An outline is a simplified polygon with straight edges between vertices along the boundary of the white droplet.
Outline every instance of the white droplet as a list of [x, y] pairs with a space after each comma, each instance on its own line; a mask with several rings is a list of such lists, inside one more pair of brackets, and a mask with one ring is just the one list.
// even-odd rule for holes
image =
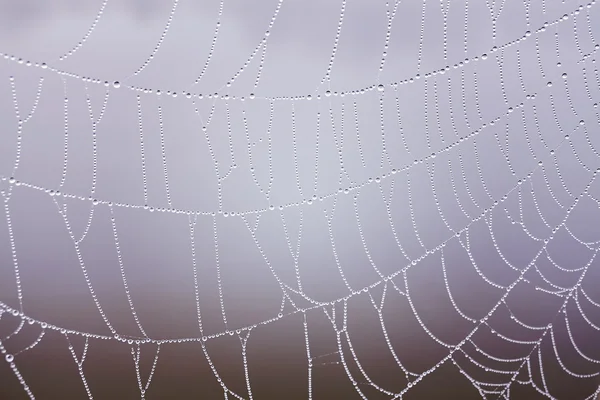
[[5, 358], [8, 363], [12, 363], [14, 359], [14, 356], [11, 354], [6, 354]]
[[384, 86], [383, 84], [379, 84], [378, 87], [378, 91], [383, 92], [384, 90]]
[[119, 81], [114, 81], [113, 83], [113, 87], [116, 88], [120, 88], [121, 85]]

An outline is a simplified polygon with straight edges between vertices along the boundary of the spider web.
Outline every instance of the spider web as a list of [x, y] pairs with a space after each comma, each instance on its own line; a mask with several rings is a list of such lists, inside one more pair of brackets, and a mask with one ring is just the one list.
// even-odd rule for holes
[[[473, 398], [573, 398], [575, 384], [582, 399], [598, 397], [600, 293], [594, 284], [598, 270], [600, 189], [598, 185], [600, 72], [596, 69], [598, 12], [595, 2], [442, 2], [357, 4], [344, 0], [334, 4], [273, 2], [254, 43], [235, 57], [224, 53], [234, 42], [228, 11], [240, 5], [223, 1], [214, 4], [206, 44], [191, 76], [178, 76], [181, 56], [171, 57], [178, 42], [170, 39], [179, 22], [194, 21], [188, 2], [174, 1], [162, 19], [162, 28], [145, 60], [123, 74], [89, 65], [89, 75], [67, 67], [69, 61], [94, 53], [112, 3], [104, 0], [74, 47], [37, 61], [24, 54], [0, 52], [4, 78], [1, 189], [5, 219], [0, 308], [0, 352], [28, 398], [46, 398], [35, 381], [37, 358], [26, 359], [48, 342], [71, 356], [79, 376], [79, 396], [96, 397], [104, 383], [93, 379], [94, 348], [126, 349], [137, 392], [122, 395], [153, 399], [153, 382], [172, 372], [160, 367], [167, 349], [193, 345], [194, 356], [207, 362], [206, 374], [226, 399], [266, 398], [270, 390], [260, 387], [262, 358], [280, 351], [295, 365], [303, 386], [286, 397], [321, 398], [318, 376], [335, 370], [356, 398], [418, 398], [423, 387], [440, 385], [435, 377], [447, 370], [469, 383]], [[338, 24], [313, 39], [328, 43], [327, 56], [313, 63], [286, 49], [285, 25], [323, 8]], [[351, 44], [361, 35], [371, 38], [359, 22], [377, 13], [377, 41], [369, 44], [369, 82], [361, 85]], [[294, 74], [283, 74], [268, 61], [296, 64]], [[154, 78], [166, 73], [178, 83], [153, 86]], [[343, 388], [329, 384], [330, 396], [342, 397]], [[235, 374], [222, 363], [236, 355]], [[116, 64], [120, 55], [113, 50], [106, 53]]]

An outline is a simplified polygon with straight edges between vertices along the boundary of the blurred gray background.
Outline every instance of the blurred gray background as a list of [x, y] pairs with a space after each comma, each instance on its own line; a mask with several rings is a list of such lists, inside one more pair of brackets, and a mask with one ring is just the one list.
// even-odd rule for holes
[[[599, 6], [563, 1], [371, 1], [227, 0], [177, 1], [84, 1], [0, 0], [0, 184], [4, 207], [0, 233], [0, 351], [0, 399], [29, 398], [11, 367], [11, 361], [37, 399], [87, 399], [83, 377], [94, 399], [141, 398], [132, 351], [138, 339], [175, 340], [163, 343], [145, 399], [212, 398], [296, 399], [353, 398], [388, 399], [405, 390], [404, 399], [540, 398], [581, 399], [594, 395], [599, 383], [600, 336], [599, 246], [600, 186], [594, 173], [599, 166], [600, 76], [596, 66]], [[139, 369], [143, 386], [151, 370], [157, 343], [141, 343]], [[68, 346], [81, 358], [86, 340], [81, 332], [92, 334], [81, 374]], [[327, 315], [334, 307], [338, 329], [346, 319], [347, 330], [338, 336]], [[247, 378], [242, 343], [250, 326], [246, 344]], [[409, 383], [401, 366], [414, 373]], [[304, 319], [312, 362], [308, 361]], [[415, 384], [414, 378], [439, 365]]]

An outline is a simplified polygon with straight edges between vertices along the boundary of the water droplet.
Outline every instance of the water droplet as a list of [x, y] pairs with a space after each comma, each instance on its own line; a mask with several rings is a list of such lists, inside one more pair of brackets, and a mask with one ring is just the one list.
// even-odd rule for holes
[[563, 73], [562, 76], [563, 79], [566, 79], [567, 77], [567, 73]]
[[383, 92], [384, 90], [384, 86], [383, 84], [379, 84], [378, 87], [378, 91]]
[[14, 359], [14, 356], [11, 354], [6, 354], [5, 358], [8, 363], [12, 363]]
[[550, 81], [548, 82], [547, 83], [547, 87], [552, 87], [552, 82]]
[[256, 94], [252, 93], [249, 95], [249, 99], [255, 99], [255, 95]]
[[488, 55], [484, 53], [481, 57], [482, 60], [486, 60], [488, 56], [486, 56]]

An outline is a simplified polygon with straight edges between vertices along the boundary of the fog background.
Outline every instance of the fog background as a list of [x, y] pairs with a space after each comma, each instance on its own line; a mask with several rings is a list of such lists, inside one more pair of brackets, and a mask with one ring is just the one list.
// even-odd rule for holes
[[[403, 274], [395, 273], [443, 243], [447, 285], [459, 310], [477, 321], [485, 316], [507, 292], [484, 281], [510, 286], [552, 236], [547, 253], [535, 260], [543, 278], [531, 267], [505, 300], [517, 319], [535, 327], [551, 323], [562, 363], [578, 374], [598, 373], [598, 365], [583, 359], [572, 346], [560, 308], [566, 299], [534, 289], [557, 290], [546, 282], [572, 289], [584, 272], [585, 276], [566, 305], [570, 329], [581, 353], [598, 360], [600, 313], [579, 291], [600, 302], [598, 261], [593, 261], [600, 237], [598, 203], [582, 193], [598, 165], [598, 109], [593, 107], [600, 97], [594, 38], [599, 36], [597, 4], [574, 16], [575, 5], [565, 1], [492, 3], [452, 1], [447, 11], [447, 45], [444, 51], [444, 14], [439, 2], [401, 2], [394, 18], [383, 72], [379, 73], [388, 22], [385, 2], [348, 1], [328, 85], [319, 85], [330, 61], [342, 4], [338, 1], [284, 1], [268, 36], [264, 35], [278, 2], [229, 0], [224, 5], [214, 52], [210, 52], [219, 12], [219, 1], [179, 1], [167, 32], [151, 62], [145, 63], [160, 39], [174, 4], [157, 1], [108, 2], [92, 33], [87, 33], [102, 3], [97, 1], [1, 1], [0, 6], [0, 53], [17, 59], [0, 57], [0, 188], [9, 199], [0, 231], [0, 302], [7, 310], [0, 320], [1, 339], [13, 332], [22, 320], [8, 311], [17, 310], [34, 320], [2, 343], [37, 399], [88, 397], [62, 329], [102, 335], [111, 340], [91, 339], [83, 370], [93, 398], [140, 398], [131, 344], [115, 340], [97, 308], [84, 277], [83, 264], [103, 313], [121, 337], [142, 338], [124, 288], [123, 271], [137, 318], [150, 339], [208, 338], [205, 347], [223, 382], [236, 394], [248, 398], [240, 340], [237, 335], [209, 336], [258, 324], [247, 338], [247, 361], [253, 399], [308, 399], [308, 365], [302, 313], [283, 300], [280, 282], [298, 291], [294, 258], [298, 241], [297, 265], [304, 295], [318, 302], [330, 302], [351, 294], [343, 278], [355, 292], [347, 303], [347, 322], [352, 351], [342, 333], [344, 358], [367, 399], [391, 398], [368, 385], [353, 357], [376, 385], [399, 393], [408, 384], [385, 340], [408, 369], [421, 374], [449, 354], [424, 331], [414, 313], [437, 338], [456, 345], [476, 326], [460, 316], [449, 298], [439, 249], [409, 268], [406, 275], [412, 304], [392, 286], [405, 290]], [[223, 398], [223, 392], [198, 341], [163, 344], [146, 398]], [[306, 311], [310, 349], [312, 361], [312, 398], [360, 398], [341, 363], [334, 329], [321, 307]], [[597, 389], [599, 380], [570, 377], [557, 361], [548, 330], [529, 330], [514, 321], [502, 303], [488, 321], [492, 328], [510, 339], [532, 341], [547, 332], [541, 346], [545, 381], [555, 398], [585, 398]], [[475, 386], [448, 360], [408, 391], [404, 398], [481, 398]], [[471, 338], [488, 353], [503, 358], [530, 356], [534, 382], [543, 388], [535, 345], [508, 343], [483, 325]], [[7, 363], [0, 362], [0, 399], [19, 399], [28, 397]], [[457, 351], [455, 361], [475, 380], [497, 383], [511, 379], [478, 366]], [[199, 333], [189, 215], [142, 208], [199, 211], [193, 234], [203, 332]], [[365, 289], [381, 279], [390, 275], [382, 314], [386, 333]], [[521, 364], [492, 361], [465, 344], [465, 352], [487, 368], [513, 371]], [[140, 370], [143, 382], [149, 374], [157, 344], [141, 344]], [[512, 383], [509, 398], [544, 398], [533, 387]], [[28, 117], [42, 77], [43, 81], [36, 110], [23, 126], [18, 158], [18, 119]], [[488, 57], [425, 79], [425, 74], [483, 54]], [[497, 123], [431, 159], [432, 155], [498, 117]], [[384, 91], [368, 90], [365, 94], [324, 97], [325, 91], [348, 92], [383, 83]], [[66, 205], [68, 223], [79, 242], [79, 256], [55, 202]], [[229, 88], [225, 88], [266, 36], [266, 52], [261, 49]], [[16, 354], [39, 337], [42, 322], [52, 326], [35, 348]], [[501, 53], [489, 50], [523, 37], [528, 30], [534, 33]], [[471, 221], [493, 205], [493, 200], [510, 193], [487, 217]], [[86, 339], [68, 334], [78, 358]], [[258, 211], [243, 217], [252, 228], [258, 219], [254, 239], [241, 216], [219, 214]], [[567, 226], [553, 235], [550, 227], [560, 224], [573, 203]], [[315, 306], [297, 294], [289, 294], [301, 309]], [[94, 190], [93, 136], [96, 131], [97, 177]], [[46, 189], [77, 195], [84, 199], [50, 196]], [[313, 100], [267, 100], [280, 96], [307, 96]], [[112, 205], [120, 252], [116, 246], [108, 201]], [[600, 199], [600, 186], [594, 180], [587, 192]], [[559, 20], [565, 13], [571, 17], [536, 33], [544, 23]], [[413, 84], [390, 86], [420, 74]], [[379, 302], [383, 283], [370, 291]], [[179, 96], [155, 95], [156, 90], [177, 92]], [[199, 84], [192, 85], [212, 54]], [[129, 86], [152, 89], [153, 93], [135, 92]], [[340, 182], [340, 155], [347, 174]], [[516, 377], [529, 380], [527, 365]], [[217, 92], [236, 99], [207, 98]], [[217, 181], [236, 165], [221, 183], [221, 203]], [[337, 190], [365, 183], [347, 194]], [[271, 174], [270, 202], [260, 190], [267, 191]], [[80, 78], [108, 81], [109, 87]], [[575, 295], [586, 313], [584, 319], [575, 302]], [[67, 130], [67, 160], [63, 186], [65, 148]], [[337, 321], [344, 304], [336, 303]], [[454, 232], [470, 226], [458, 239]], [[65, 92], [68, 103], [65, 128]], [[517, 185], [532, 170], [531, 178]]]

